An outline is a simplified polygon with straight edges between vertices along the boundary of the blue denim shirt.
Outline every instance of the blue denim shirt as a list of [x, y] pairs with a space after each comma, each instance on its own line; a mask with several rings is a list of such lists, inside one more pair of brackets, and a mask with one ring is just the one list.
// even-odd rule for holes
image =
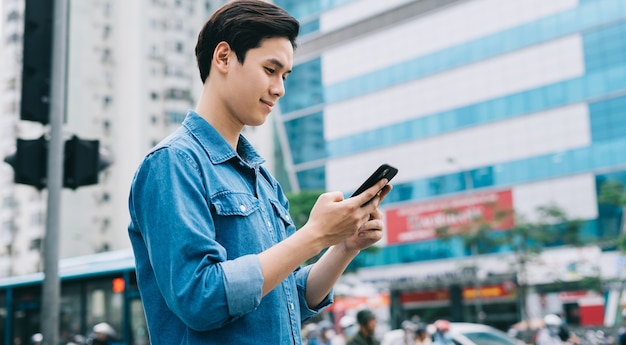
[[149, 152], [135, 174], [129, 197], [130, 224], [129, 235], [136, 259], [137, 279], [144, 307], [152, 344], [234, 344], [238, 345], [255, 344], [301, 344], [300, 328], [302, 322], [332, 303], [332, 292], [315, 311], [305, 302], [306, 280], [311, 267], [299, 268], [268, 294], [262, 298], [263, 278], [258, 254], [292, 234], [295, 228], [288, 212], [288, 202], [280, 186], [261, 164], [263, 160], [244, 137], [240, 136], [237, 153], [207, 121], [194, 112], [190, 112], [179, 129]]

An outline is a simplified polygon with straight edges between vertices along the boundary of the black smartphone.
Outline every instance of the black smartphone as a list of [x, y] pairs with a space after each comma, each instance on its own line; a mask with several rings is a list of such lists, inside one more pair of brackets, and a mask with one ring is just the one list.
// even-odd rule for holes
[[378, 167], [374, 173], [368, 177], [366, 181], [360, 186], [357, 189], [351, 196], [352, 197], [358, 195], [374, 185], [375, 184], [382, 179], [385, 178], [389, 181], [398, 173], [398, 169], [387, 164], [383, 164]]

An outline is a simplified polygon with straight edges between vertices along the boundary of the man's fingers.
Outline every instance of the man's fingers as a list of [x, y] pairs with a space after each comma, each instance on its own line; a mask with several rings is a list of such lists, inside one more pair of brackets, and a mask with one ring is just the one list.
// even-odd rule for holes
[[385, 186], [388, 182], [387, 178], [383, 178], [374, 185], [366, 190], [362, 193], [354, 198], [355, 200], [359, 202], [359, 205], [363, 205], [365, 204], [376, 196]]
[[389, 193], [391, 191], [393, 187], [391, 184], [386, 184], [380, 192], [380, 201], [384, 200], [384, 199]]

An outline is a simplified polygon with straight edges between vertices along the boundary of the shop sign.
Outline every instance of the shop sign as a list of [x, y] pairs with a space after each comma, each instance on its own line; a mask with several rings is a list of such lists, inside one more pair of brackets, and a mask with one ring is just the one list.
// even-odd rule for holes
[[513, 210], [512, 194], [511, 190], [483, 192], [424, 202], [409, 204], [387, 209], [385, 214], [387, 229], [387, 244], [395, 244], [422, 241], [436, 238], [436, 229], [447, 227], [451, 233], [470, 225], [477, 219], [487, 222], [497, 230], [502, 230], [514, 226], [514, 220], [512, 214], [496, 222], [495, 215], [497, 211], [509, 211]]
[[[478, 288], [472, 287], [463, 287], [463, 300], [469, 301], [477, 299], [478, 289], [480, 289], [480, 298], [486, 300], [493, 300], [507, 298], [515, 298], [517, 291], [514, 285], [507, 282], [500, 284], [483, 285]], [[442, 301], [448, 303], [450, 298], [449, 289], [445, 288], [446, 289], [425, 290], [417, 291], [403, 291], [400, 295], [400, 300], [403, 306], [411, 306], [413, 307], [440, 304]]]
[[381, 292], [381, 293], [371, 296], [335, 296], [334, 303], [329, 306], [326, 311], [340, 312], [342, 313], [348, 310], [364, 308], [362, 307], [366, 306], [369, 308], [390, 307], [390, 297], [388, 293]]

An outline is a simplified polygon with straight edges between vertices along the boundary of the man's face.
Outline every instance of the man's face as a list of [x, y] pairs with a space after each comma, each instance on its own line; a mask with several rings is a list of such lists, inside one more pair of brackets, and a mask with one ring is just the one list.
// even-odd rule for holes
[[286, 38], [277, 38], [263, 39], [259, 48], [250, 49], [246, 54], [244, 63], [240, 65], [233, 52], [233, 58], [228, 62], [232, 64], [229, 68], [224, 93], [229, 96], [226, 99], [226, 109], [232, 117], [243, 125], [256, 126], [263, 124], [277, 102], [285, 94], [284, 80], [291, 71], [293, 63], [293, 48], [290, 41]]
[[367, 323], [367, 329], [370, 335], [373, 335], [375, 332], [377, 324], [377, 320], [375, 318], [371, 318]]

